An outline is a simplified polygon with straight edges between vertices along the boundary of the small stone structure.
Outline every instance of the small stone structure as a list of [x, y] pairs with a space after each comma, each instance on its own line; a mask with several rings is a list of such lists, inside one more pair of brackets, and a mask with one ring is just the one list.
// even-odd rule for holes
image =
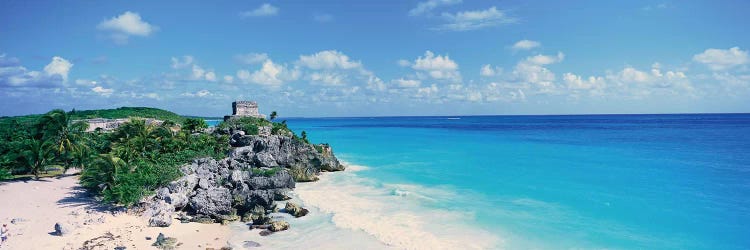
[[[94, 119], [75, 120], [72, 122], [80, 122], [80, 121], [88, 123], [88, 127], [85, 132], [93, 132], [100, 128], [103, 131], [111, 131], [117, 129], [121, 125], [127, 122], [131, 121], [131, 118], [109, 119], [103, 118], [92, 118]], [[151, 118], [144, 118], [146, 125], [157, 125], [155, 126], [161, 125], [164, 121]]]
[[233, 114], [224, 117], [224, 121], [237, 117], [248, 117], [265, 118], [265, 115], [259, 113], [257, 103], [254, 101], [236, 101], [232, 102], [232, 106]]

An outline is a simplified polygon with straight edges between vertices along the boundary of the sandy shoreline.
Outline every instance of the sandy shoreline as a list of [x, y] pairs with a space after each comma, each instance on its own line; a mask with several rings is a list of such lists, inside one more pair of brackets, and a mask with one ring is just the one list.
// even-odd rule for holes
[[[103, 208], [80, 188], [77, 175], [56, 178], [46, 178], [39, 180], [8, 182], [0, 183], [0, 223], [8, 224], [10, 231], [9, 239], [0, 249], [78, 249], [83, 247], [85, 242], [101, 236], [108, 236], [110, 232], [112, 238], [100, 238], [100, 240], [90, 241], [88, 245], [97, 245], [101, 240], [101, 245], [88, 249], [111, 249], [121, 246], [131, 249], [155, 249], [151, 246], [160, 232], [167, 236], [176, 238], [181, 249], [191, 249], [220, 248], [227, 245], [227, 241], [230, 236], [230, 228], [217, 224], [181, 223], [177, 220], [168, 228], [148, 227], [146, 218], [121, 212], [115, 213]], [[70, 235], [58, 236], [51, 234], [57, 221], [69, 225], [72, 229]]]

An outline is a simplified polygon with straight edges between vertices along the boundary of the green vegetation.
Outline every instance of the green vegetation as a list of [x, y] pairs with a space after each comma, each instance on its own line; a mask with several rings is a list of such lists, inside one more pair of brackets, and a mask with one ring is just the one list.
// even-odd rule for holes
[[279, 171], [282, 169], [279, 167], [273, 167], [275, 168], [266, 169], [254, 168], [252, 170], [252, 174], [255, 176], [259, 176], [257, 175], [269, 177], [274, 175]]
[[204, 119], [196, 118], [188, 118], [184, 121], [183, 125], [185, 126], [182, 128], [193, 133], [197, 132], [198, 130], [208, 128], [208, 124], [206, 123]]
[[186, 118], [175, 113], [160, 109], [144, 107], [123, 107], [115, 109], [89, 110], [79, 111], [74, 110], [70, 112], [72, 119], [79, 119], [102, 118], [112, 119], [133, 117], [146, 118], [152, 118], [165, 121], [172, 121], [180, 124], [184, 123]]
[[277, 116], [278, 115], [276, 111], [272, 111], [269, 116], [270, 120], [273, 121]]
[[[73, 110], [67, 113], [70, 119], [73, 120], [97, 118], [102, 118], [113, 119], [133, 117], [148, 118], [152, 118], [167, 121], [167, 120], [182, 124], [186, 118], [172, 112], [160, 109], [143, 107], [120, 107], [122, 108], [95, 110], [82, 110], [84, 111]], [[4, 127], [16, 122], [25, 125], [31, 125], [37, 122], [40, 117], [45, 116], [36, 114], [37, 115], [31, 115], [11, 117], [0, 117], [0, 127]]]
[[[180, 176], [179, 166], [201, 157], [212, 157], [218, 159], [225, 157], [229, 148], [227, 135], [217, 136], [202, 133], [194, 134], [190, 131], [185, 130], [175, 133], [167, 126], [158, 126], [146, 124], [144, 120], [134, 120], [122, 125], [112, 133], [98, 134], [109, 142], [109, 146], [98, 152], [83, 169], [80, 183], [86, 188], [102, 195], [105, 201], [127, 205], [133, 204], [145, 195], [151, 194], [157, 188], [166, 184]], [[101, 142], [91, 141], [95, 144]]]
[[[198, 129], [206, 127], [203, 120], [182, 118], [171, 112], [147, 108], [120, 108], [122, 109], [95, 111], [73, 111], [53, 110], [43, 115], [3, 118], [0, 124], [0, 179], [25, 178], [32, 175], [36, 178], [50, 176], [49, 170], [56, 169], [54, 173], [59, 174], [70, 168], [81, 168], [81, 182], [82, 186], [102, 196], [105, 201], [126, 205], [133, 204], [141, 198], [180, 176], [179, 166], [200, 157], [224, 158], [229, 148], [227, 135], [194, 134]], [[160, 125], [148, 124], [143, 120], [135, 118], [110, 133], [96, 132], [86, 133], [87, 123], [73, 122], [78, 117], [88, 117], [95, 114], [102, 114], [108, 118], [121, 118], [125, 115], [161, 119], [169, 119]], [[174, 132], [172, 128], [176, 125], [173, 121], [185, 122], [184, 126], [190, 128]]]
[[[278, 123], [259, 118], [247, 117], [232, 119], [217, 126], [217, 133], [210, 134], [203, 132], [207, 125], [203, 119], [182, 117], [167, 111], [149, 108], [120, 108], [107, 110], [73, 111], [54, 110], [42, 115], [0, 118], [0, 180], [38, 178], [59, 175], [71, 168], [81, 169], [80, 183], [83, 187], [101, 196], [104, 201], [124, 205], [131, 205], [180, 176], [179, 166], [201, 157], [225, 158], [230, 149], [228, 135], [224, 132], [230, 129], [244, 131], [248, 134], [257, 134], [261, 126], [271, 127], [272, 134], [290, 136], [299, 142], [308, 143], [307, 133], [303, 131], [300, 138], [288, 128], [285, 121]], [[94, 117], [113, 118], [131, 117], [131, 121], [123, 124], [111, 132], [100, 131], [85, 132], [89, 124], [75, 120]], [[277, 167], [269, 169], [251, 169], [253, 175], [272, 176], [284, 168]], [[135, 117], [160, 119], [164, 121], [160, 126]], [[317, 146], [318, 153], [323, 150]]]

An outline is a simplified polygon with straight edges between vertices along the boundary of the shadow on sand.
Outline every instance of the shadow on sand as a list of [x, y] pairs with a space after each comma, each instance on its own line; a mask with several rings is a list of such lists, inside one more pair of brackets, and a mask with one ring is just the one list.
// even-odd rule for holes
[[116, 208], [107, 204], [103, 204], [95, 199], [86, 189], [80, 186], [76, 186], [70, 191], [66, 197], [57, 201], [57, 204], [63, 207], [83, 208], [87, 210], [94, 210], [100, 212], [104, 212], [111, 211]]

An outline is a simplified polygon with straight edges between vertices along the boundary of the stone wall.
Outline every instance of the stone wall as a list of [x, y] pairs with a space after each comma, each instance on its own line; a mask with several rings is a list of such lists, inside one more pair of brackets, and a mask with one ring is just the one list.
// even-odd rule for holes
[[226, 121], [235, 117], [248, 117], [265, 118], [265, 115], [259, 113], [258, 104], [254, 101], [236, 101], [232, 103], [232, 108], [233, 114], [230, 116], [225, 116], [224, 119]]

